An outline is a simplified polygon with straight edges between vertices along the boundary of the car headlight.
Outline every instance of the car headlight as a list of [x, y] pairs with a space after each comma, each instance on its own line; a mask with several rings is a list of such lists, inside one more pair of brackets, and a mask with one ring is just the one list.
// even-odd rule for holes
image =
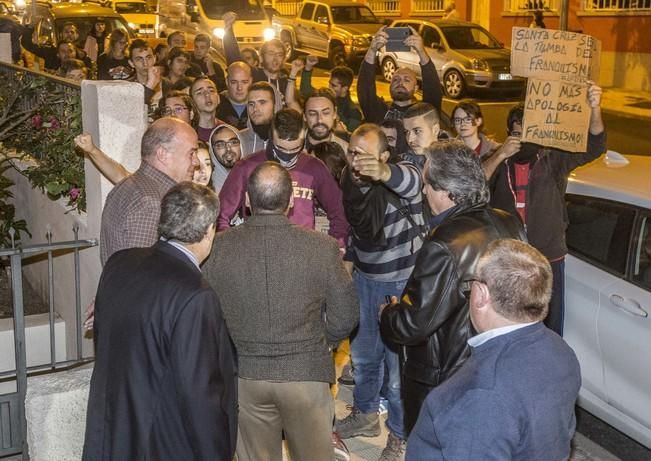
[[128, 23], [129, 28], [131, 28], [133, 30], [137, 30], [138, 26], [135, 24], [131, 22]]
[[355, 36], [357, 37], [353, 37], [352, 44], [356, 47], [361, 47], [368, 46], [370, 43], [370, 38], [372, 37], [364, 36]]
[[263, 31], [263, 35], [264, 41], [269, 41], [273, 39], [274, 39], [276, 34], [274, 29], [272, 28], [265, 28]]
[[473, 70], [485, 71], [490, 69], [489, 68], [488, 64], [486, 61], [479, 59], [473, 59], [471, 62], [471, 66]]
[[213, 36], [214, 34], [217, 38], [222, 39], [224, 38], [225, 32], [224, 28], [215, 28], [213, 31]]

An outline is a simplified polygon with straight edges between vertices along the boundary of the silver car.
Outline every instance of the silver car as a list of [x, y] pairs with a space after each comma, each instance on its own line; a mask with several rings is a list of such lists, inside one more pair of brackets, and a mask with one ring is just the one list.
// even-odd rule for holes
[[[395, 20], [390, 27], [405, 27], [410, 26], [417, 30], [423, 39], [426, 49], [436, 68], [446, 96], [455, 99], [462, 98], [468, 89], [485, 90], [505, 90], [522, 91], [526, 79], [512, 76], [510, 72], [510, 50], [506, 48], [486, 30], [477, 24], [462, 21], [442, 20]], [[390, 81], [393, 74], [398, 67], [412, 68], [420, 77], [419, 58], [415, 52], [391, 52], [381, 49], [377, 55], [383, 77], [386, 81]]]

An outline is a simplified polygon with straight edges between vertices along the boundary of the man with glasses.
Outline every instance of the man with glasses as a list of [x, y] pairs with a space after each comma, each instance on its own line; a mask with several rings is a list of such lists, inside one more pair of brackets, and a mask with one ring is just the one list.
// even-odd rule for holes
[[213, 161], [214, 168], [212, 178], [213, 187], [219, 193], [223, 186], [229, 173], [234, 166], [242, 157], [241, 142], [239, 134], [235, 128], [227, 124], [223, 124], [217, 126], [212, 132], [209, 139], [209, 152]]
[[423, 191], [433, 215], [430, 224], [431, 231], [420, 250], [412, 273], [399, 299], [394, 297], [391, 304], [384, 306], [380, 319], [380, 330], [384, 340], [404, 347], [405, 360], [402, 369], [401, 390], [404, 404], [406, 433], [411, 432], [425, 398], [430, 391], [454, 374], [469, 355], [467, 340], [474, 335], [468, 318], [469, 286], [464, 282], [474, 275], [477, 261], [490, 242], [502, 238], [525, 239], [523, 228], [513, 215], [489, 207], [489, 190], [483, 169], [474, 151], [457, 140], [435, 143], [425, 149], [426, 160], [423, 172]]
[[225, 181], [220, 193], [221, 210], [218, 222], [218, 231], [222, 231], [241, 222], [248, 215], [245, 196], [247, 180], [256, 166], [267, 160], [276, 162], [288, 170], [292, 178], [294, 204], [287, 216], [292, 223], [311, 229], [315, 226], [315, 200], [326, 211], [330, 226], [329, 235], [338, 240], [339, 245], [343, 248], [349, 227], [344, 214], [341, 190], [324, 163], [309, 155], [304, 150], [306, 130], [302, 113], [291, 109], [282, 109], [274, 115], [272, 123], [272, 142], [268, 143], [266, 148], [235, 164]]
[[198, 112], [198, 121], [196, 125], [198, 136], [200, 141], [208, 142], [210, 135], [215, 127], [223, 122], [216, 117], [216, 113], [220, 100], [216, 85], [210, 78], [203, 76], [196, 79], [192, 84], [190, 88], [190, 93]]

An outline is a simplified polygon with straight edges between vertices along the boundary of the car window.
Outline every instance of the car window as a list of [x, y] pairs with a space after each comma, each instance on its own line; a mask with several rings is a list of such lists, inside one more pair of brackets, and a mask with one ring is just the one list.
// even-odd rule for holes
[[301, 19], [307, 20], [311, 20], [315, 5], [312, 3], [306, 3], [304, 7], [301, 14]]
[[319, 18], [326, 18], [329, 23], [329, 18], [328, 11], [327, 7], [323, 5], [319, 5], [316, 10], [315, 16], [314, 17], [315, 21]]
[[495, 39], [483, 29], [478, 27], [458, 26], [452, 27], [445, 27], [441, 29], [449, 45], [453, 49], [497, 49], [502, 48], [499, 42]]
[[43, 17], [39, 23], [38, 32], [38, 43], [41, 44], [49, 43], [51, 44], [55, 43], [54, 38], [54, 28], [52, 20], [48, 17]]
[[644, 213], [639, 221], [640, 225], [635, 244], [633, 258], [633, 264], [632, 277], [633, 281], [650, 291], [651, 289], [651, 213]]
[[[79, 32], [80, 39], [83, 41], [90, 31], [97, 17], [76, 17], [74, 18], [61, 18], [56, 20], [57, 37], [60, 37], [64, 24], [72, 22], [76, 25]], [[105, 17], [104, 19], [106, 26], [107, 35], [115, 29], [121, 29], [127, 32], [128, 36], [132, 37], [133, 33], [129, 31], [128, 26], [121, 17]]]
[[146, 3], [132, 2], [118, 2], [113, 5], [115, 5], [115, 9], [118, 13], [123, 14], [135, 14], [140, 13], [144, 14], [152, 12]]
[[379, 23], [379, 21], [368, 7], [364, 6], [332, 6], [331, 10], [334, 23]]
[[423, 43], [428, 47], [432, 47], [432, 45], [440, 46], [441, 40], [440, 34], [437, 30], [432, 27], [428, 26], [423, 26], [423, 29], [421, 35], [423, 39]]
[[204, 12], [208, 18], [215, 19], [221, 19], [226, 12], [233, 11], [237, 11], [238, 19], [243, 20], [259, 20], [267, 18], [266, 13], [260, 0], [201, 0], [200, 2]]
[[636, 210], [627, 206], [604, 200], [584, 197], [567, 194], [567, 206], [569, 223], [566, 233], [567, 246], [571, 254], [577, 257], [588, 261], [608, 271], [621, 276], [625, 275], [629, 242]]

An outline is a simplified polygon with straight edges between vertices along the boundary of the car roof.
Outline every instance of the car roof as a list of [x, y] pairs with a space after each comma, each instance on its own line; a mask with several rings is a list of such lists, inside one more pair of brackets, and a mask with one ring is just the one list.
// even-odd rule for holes
[[626, 155], [626, 159], [629, 163], [623, 166], [607, 166], [605, 156], [585, 166], [578, 168], [570, 174], [567, 192], [572, 193], [611, 200], [651, 209], [651, 157], [646, 156]]
[[435, 25], [439, 27], [454, 26], [467, 26], [480, 28], [481, 26], [475, 23], [460, 20], [440, 19], [429, 18], [427, 19], [410, 18], [406, 19], [398, 19], [393, 22], [396, 23], [398, 22], [403, 23], [427, 23]]
[[101, 6], [93, 3], [61, 3], [49, 5], [53, 15], [58, 18], [63, 17], [92, 17], [96, 16], [109, 17], [120, 17], [120, 15], [110, 8]]
[[329, 6], [342, 7], [366, 7], [367, 5], [363, 3], [349, 0], [311, 0], [314, 2], [319, 3], [323, 3]]

